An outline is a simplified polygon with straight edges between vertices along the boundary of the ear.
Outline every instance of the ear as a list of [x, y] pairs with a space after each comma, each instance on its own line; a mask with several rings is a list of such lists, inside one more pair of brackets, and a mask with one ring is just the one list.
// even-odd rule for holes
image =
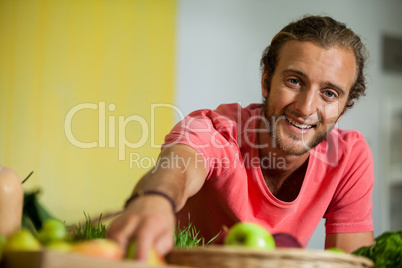
[[261, 84], [262, 94], [266, 99], [268, 95], [268, 89], [263, 85], [265, 84], [264, 81], [266, 80], [267, 76], [266, 70], [265, 67], [261, 78]]

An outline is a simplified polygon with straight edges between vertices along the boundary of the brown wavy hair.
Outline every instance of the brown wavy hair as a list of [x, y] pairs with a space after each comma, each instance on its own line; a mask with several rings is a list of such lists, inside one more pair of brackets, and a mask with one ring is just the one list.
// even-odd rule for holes
[[352, 85], [345, 108], [351, 108], [359, 97], [365, 95], [366, 86], [366, 82], [364, 74], [364, 70], [368, 56], [367, 51], [359, 36], [355, 33], [343, 23], [337, 21], [327, 16], [306, 16], [301, 19], [291, 23], [286, 26], [272, 39], [271, 43], [264, 51], [260, 63], [261, 70], [267, 74], [262, 86], [269, 91], [273, 74], [277, 65], [280, 52], [285, 43], [291, 40], [306, 41], [314, 42], [324, 48], [328, 48], [337, 46], [348, 49], [354, 53], [357, 69], [357, 75], [355, 83]]

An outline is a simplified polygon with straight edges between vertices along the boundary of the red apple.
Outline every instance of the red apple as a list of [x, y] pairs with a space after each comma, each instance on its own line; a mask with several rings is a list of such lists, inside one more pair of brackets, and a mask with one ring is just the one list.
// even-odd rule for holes
[[77, 242], [72, 245], [70, 251], [73, 252], [84, 255], [94, 257], [106, 259], [111, 259], [118, 260], [123, 259], [124, 251], [120, 245], [116, 242], [112, 240], [108, 239], [95, 239], [91, 240], [86, 240], [81, 242]]
[[277, 233], [272, 235], [275, 241], [277, 247], [284, 248], [302, 248], [301, 244], [299, 242], [296, 238], [289, 234], [285, 233]]

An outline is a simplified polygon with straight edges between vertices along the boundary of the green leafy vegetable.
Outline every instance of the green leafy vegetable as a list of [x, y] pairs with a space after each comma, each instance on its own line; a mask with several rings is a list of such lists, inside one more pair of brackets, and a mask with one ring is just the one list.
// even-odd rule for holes
[[352, 254], [367, 257], [373, 260], [376, 268], [389, 268], [402, 267], [402, 230], [395, 232], [385, 232], [379, 236], [375, 240], [375, 244], [371, 246], [362, 247], [353, 252]]
[[41, 229], [43, 222], [49, 219], [55, 219], [46, 209], [39, 201], [40, 189], [38, 189], [31, 191], [24, 191], [24, 203], [23, 208], [22, 227], [29, 229], [34, 235]]

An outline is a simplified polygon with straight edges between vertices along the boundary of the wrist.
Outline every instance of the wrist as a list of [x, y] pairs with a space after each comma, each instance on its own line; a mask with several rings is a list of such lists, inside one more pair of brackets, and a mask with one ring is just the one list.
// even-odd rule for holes
[[161, 196], [162, 197], [166, 199], [170, 204], [174, 213], [176, 213], [177, 206], [176, 205], [175, 201], [167, 194], [163, 192], [155, 190], [149, 190], [143, 191], [141, 190], [136, 192], [130, 197], [129, 197], [125, 203], [124, 208], [128, 208], [126, 207], [133, 201], [137, 199], [142, 196], [153, 195]]

